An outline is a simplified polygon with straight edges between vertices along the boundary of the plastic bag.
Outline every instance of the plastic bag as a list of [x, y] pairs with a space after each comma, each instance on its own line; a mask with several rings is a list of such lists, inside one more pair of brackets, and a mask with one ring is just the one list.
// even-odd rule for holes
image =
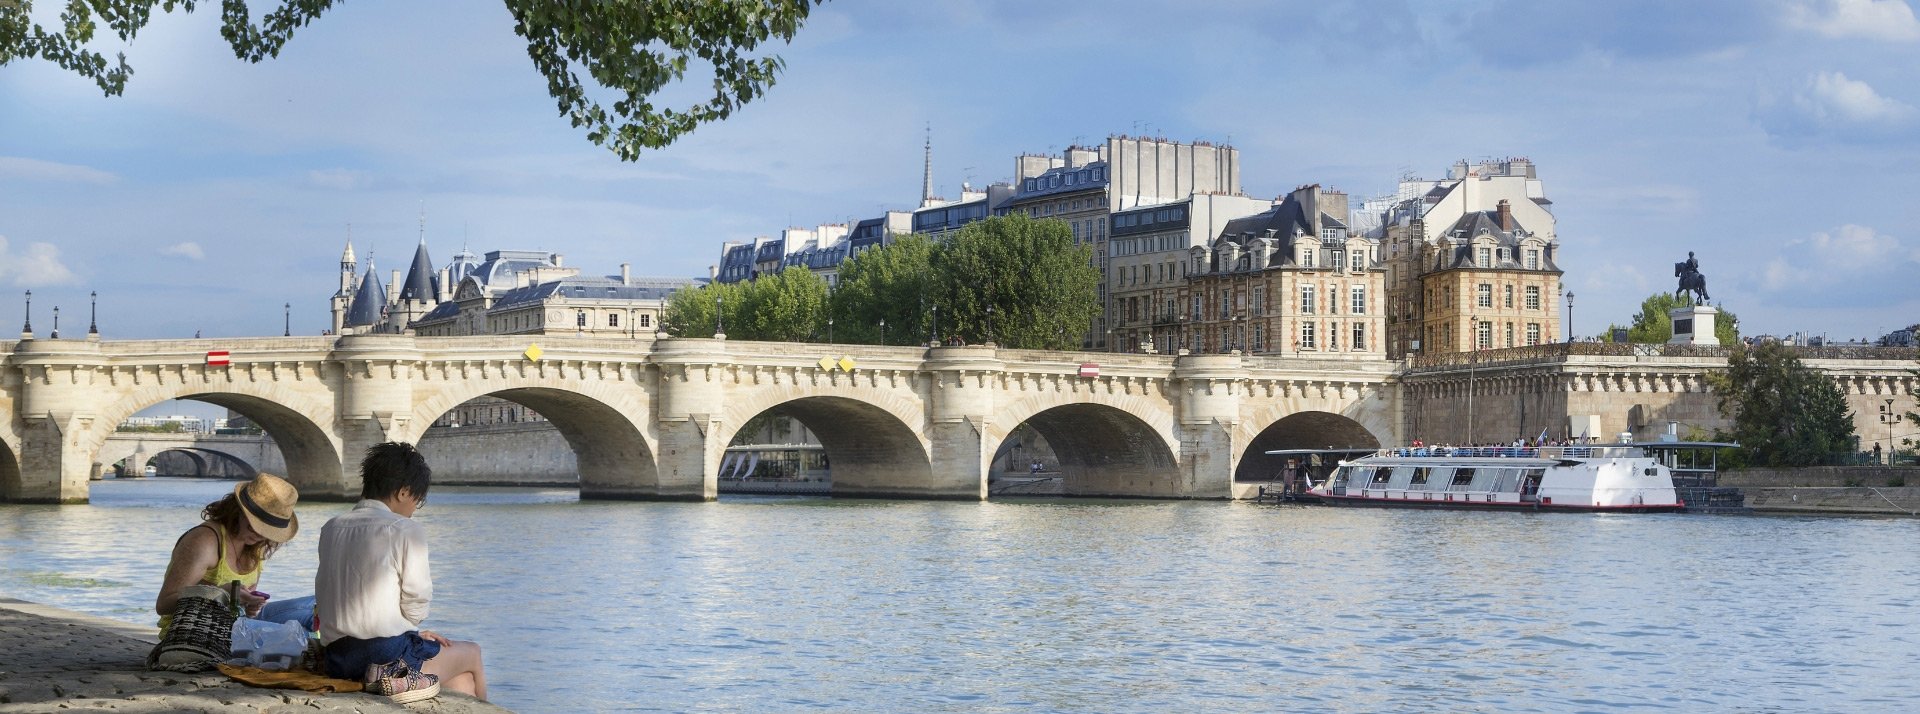
[[234, 623], [232, 631], [229, 664], [279, 671], [290, 669], [299, 664], [307, 648], [309, 637], [306, 630], [294, 622], [276, 623], [248, 618], [241, 618]]

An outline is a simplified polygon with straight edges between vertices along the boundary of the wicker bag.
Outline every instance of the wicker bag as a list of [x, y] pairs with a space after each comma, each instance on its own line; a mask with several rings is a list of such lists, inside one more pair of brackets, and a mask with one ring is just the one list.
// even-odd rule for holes
[[232, 629], [236, 618], [229, 604], [228, 593], [222, 588], [205, 585], [194, 585], [183, 590], [173, 611], [168, 632], [147, 656], [147, 669], [183, 672], [197, 672], [212, 669], [213, 665], [229, 658]]

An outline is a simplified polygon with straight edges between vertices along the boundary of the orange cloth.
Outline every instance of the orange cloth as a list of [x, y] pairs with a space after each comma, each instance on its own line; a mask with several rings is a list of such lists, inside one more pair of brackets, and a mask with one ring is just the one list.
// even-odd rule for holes
[[356, 692], [362, 691], [364, 686], [361, 682], [330, 678], [320, 674], [304, 670], [272, 671], [254, 667], [242, 667], [222, 663], [217, 665], [219, 670], [234, 680], [250, 686], [265, 688], [297, 689], [313, 693]]

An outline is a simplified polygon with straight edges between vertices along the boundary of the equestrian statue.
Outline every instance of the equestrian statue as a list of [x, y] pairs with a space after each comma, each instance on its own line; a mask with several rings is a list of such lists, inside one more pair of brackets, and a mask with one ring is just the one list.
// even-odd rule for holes
[[1706, 277], [1698, 271], [1698, 261], [1690, 250], [1687, 261], [1675, 263], [1674, 275], [1679, 279], [1675, 297], [1679, 297], [1690, 292], [1694, 295], [1694, 302], [1703, 304], [1710, 299], [1707, 292]]

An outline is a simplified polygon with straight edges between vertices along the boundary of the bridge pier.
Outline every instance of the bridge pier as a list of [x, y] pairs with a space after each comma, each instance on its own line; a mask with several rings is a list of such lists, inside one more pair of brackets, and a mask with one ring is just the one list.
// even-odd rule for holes
[[1180, 400], [1180, 463], [1182, 467], [1182, 497], [1225, 499], [1233, 497], [1232, 481], [1241, 445], [1234, 440], [1240, 418], [1245, 375], [1239, 355], [1190, 355], [1179, 358], [1175, 371], [1176, 378], [1185, 391]]

